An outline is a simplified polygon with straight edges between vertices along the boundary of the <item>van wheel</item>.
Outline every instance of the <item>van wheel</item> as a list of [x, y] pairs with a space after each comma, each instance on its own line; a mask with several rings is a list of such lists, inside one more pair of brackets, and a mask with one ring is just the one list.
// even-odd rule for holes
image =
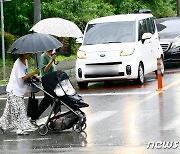
[[140, 62], [138, 69], [138, 76], [137, 80], [136, 80], [138, 84], [143, 84], [145, 79], [144, 76], [144, 70], [142, 64]]
[[80, 88], [84, 89], [88, 87], [88, 82], [77, 82], [77, 83], [79, 87]]

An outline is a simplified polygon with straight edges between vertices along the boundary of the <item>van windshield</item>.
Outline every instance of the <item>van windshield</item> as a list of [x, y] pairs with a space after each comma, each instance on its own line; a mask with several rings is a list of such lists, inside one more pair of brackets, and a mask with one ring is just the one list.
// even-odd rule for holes
[[90, 24], [88, 25], [84, 38], [84, 43], [82, 44], [87, 45], [99, 44], [114, 43], [130, 42], [134, 42], [135, 40], [135, 22], [130, 21], [132, 22], [126, 21], [128, 22], [110, 22], [106, 23]]

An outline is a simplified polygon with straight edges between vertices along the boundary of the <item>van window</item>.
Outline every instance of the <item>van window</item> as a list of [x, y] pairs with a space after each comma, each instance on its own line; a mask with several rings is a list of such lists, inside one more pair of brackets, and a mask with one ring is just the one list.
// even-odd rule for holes
[[152, 18], [148, 18], [146, 19], [147, 23], [148, 31], [149, 32], [152, 34], [156, 33], [155, 32], [155, 27], [154, 22]]
[[86, 31], [84, 38], [84, 43], [82, 44], [87, 45], [100, 44], [113, 43], [130, 42], [134, 42], [135, 40], [135, 22], [132, 22], [127, 21], [123, 22], [109, 22], [105, 23], [89, 24]]
[[138, 27], [139, 31], [138, 40], [141, 40], [142, 38], [142, 36], [143, 34], [148, 32], [147, 25], [146, 26], [146, 21], [144, 18], [143, 20], [139, 20], [139, 24]]

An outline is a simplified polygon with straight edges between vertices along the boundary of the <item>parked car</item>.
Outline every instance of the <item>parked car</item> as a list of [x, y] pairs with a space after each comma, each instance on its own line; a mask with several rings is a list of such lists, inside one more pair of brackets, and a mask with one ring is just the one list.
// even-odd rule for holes
[[163, 50], [164, 54], [164, 62], [180, 62], [180, 27], [180, 17], [175, 17], [173, 18], [166, 18], [156, 19], [156, 21], [158, 32], [160, 36], [160, 44]]
[[89, 82], [101, 81], [114, 80], [131, 79], [135, 79], [140, 84], [144, 84], [144, 75], [157, 70], [157, 57], [161, 58], [162, 74], [164, 73], [163, 52], [159, 42], [157, 29], [155, 23], [154, 19], [152, 14], [148, 13], [140, 13], [136, 14], [129, 14], [109, 16], [95, 19], [90, 21], [87, 25], [82, 40], [78, 39], [78, 43], [82, 41], [82, 44], [79, 49], [77, 53], [76, 68], [76, 74], [78, 86], [81, 88], [86, 88]]

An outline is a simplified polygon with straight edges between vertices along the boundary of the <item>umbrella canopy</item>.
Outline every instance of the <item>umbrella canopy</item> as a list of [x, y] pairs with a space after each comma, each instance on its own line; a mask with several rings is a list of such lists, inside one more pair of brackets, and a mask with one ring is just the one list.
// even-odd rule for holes
[[32, 32], [32, 33], [21, 37], [14, 42], [10, 48], [9, 47], [8, 53], [16, 54], [16, 53], [20, 54], [29, 53], [35, 53], [43, 51], [46, 51], [59, 48], [60, 47], [62, 47], [62, 43], [54, 37], [50, 35], [46, 34]]
[[82, 32], [81, 31], [76, 24], [70, 21], [60, 18], [46, 18], [48, 19], [44, 19], [40, 21], [31, 28], [30, 31], [32, 30], [36, 32], [41, 33], [49, 34], [60, 37], [74, 37], [78, 38], [83, 36]]

